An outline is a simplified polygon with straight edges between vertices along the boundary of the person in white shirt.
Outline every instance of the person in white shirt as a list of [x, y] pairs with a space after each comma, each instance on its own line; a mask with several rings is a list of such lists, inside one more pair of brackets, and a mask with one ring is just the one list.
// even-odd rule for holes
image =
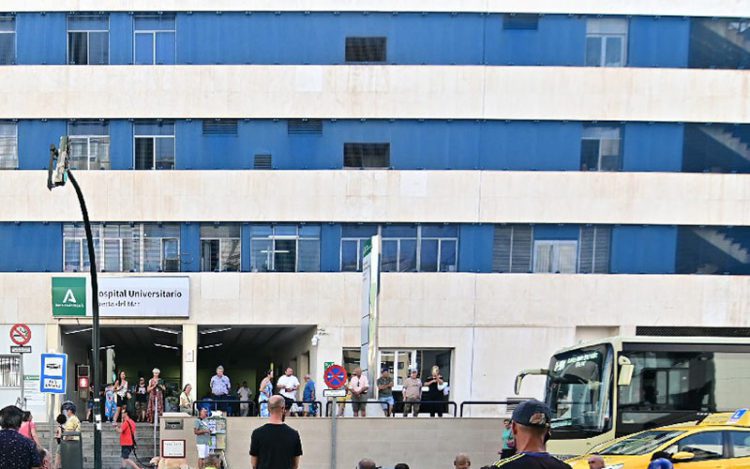
[[352, 395], [352, 404], [354, 417], [359, 417], [361, 411], [361, 417], [366, 417], [366, 403], [368, 396], [369, 386], [369, 382], [366, 375], [363, 374], [361, 368], [357, 367], [353, 372], [349, 385]]
[[249, 402], [251, 393], [246, 381], [243, 381], [241, 386], [237, 392], [240, 402], [240, 412], [242, 416], [248, 416], [249, 412], [250, 406]]
[[296, 401], [296, 392], [300, 385], [300, 383], [297, 377], [293, 375], [293, 369], [289, 366], [282, 377], [281, 376], [277, 382], [277, 389], [279, 390], [279, 394], [284, 398], [285, 402], [286, 415], [289, 416], [292, 408]]

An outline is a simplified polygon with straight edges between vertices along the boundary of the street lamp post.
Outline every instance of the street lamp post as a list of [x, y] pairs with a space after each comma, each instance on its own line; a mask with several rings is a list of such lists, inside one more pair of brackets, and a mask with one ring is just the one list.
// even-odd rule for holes
[[60, 146], [59, 150], [55, 148], [54, 144], [50, 146], [50, 157], [47, 186], [50, 191], [55, 187], [65, 185], [66, 180], [70, 180], [76, 192], [83, 218], [87, 241], [90, 269], [93, 309], [92, 346], [92, 353], [93, 367], [92, 380], [94, 404], [94, 469], [102, 469], [101, 438], [101, 413], [98, 411], [100, 407], [99, 387], [100, 375], [100, 336], [99, 313], [98, 284], [96, 262], [96, 257], [91, 228], [87, 207], [80, 187], [72, 172], [68, 167], [68, 138], [64, 136], [60, 140]]

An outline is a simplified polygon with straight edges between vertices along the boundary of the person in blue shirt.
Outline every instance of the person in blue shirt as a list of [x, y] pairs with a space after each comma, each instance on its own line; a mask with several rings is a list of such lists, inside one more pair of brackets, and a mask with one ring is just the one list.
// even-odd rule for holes
[[304, 417], [311, 416], [315, 416], [317, 412], [315, 401], [316, 394], [315, 389], [315, 382], [311, 378], [309, 374], [306, 374], [304, 377], [305, 384], [303, 392], [304, 412]]

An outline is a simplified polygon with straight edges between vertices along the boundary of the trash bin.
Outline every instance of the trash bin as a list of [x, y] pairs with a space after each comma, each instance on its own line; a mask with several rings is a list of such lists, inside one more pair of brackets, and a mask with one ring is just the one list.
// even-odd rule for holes
[[82, 439], [80, 432], [63, 432], [60, 444], [60, 449], [61, 465], [62, 469], [83, 469], [83, 462]]

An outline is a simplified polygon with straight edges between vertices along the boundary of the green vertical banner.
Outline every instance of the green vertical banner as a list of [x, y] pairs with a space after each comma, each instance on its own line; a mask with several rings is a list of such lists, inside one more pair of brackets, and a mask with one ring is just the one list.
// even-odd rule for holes
[[360, 366], [367, 375], [370, 382], [370, 395], [375, 396], [373, 382], [378, 378], [378, 342], [380, 270], [381, 237], [377, 235], [365, 242], [363, 249], [363, 273], [361, 319], [361, 347]]
[[53, 317], [85, 317], [87, 309], [86, 306], [86, 279], [83, 277], [52, 277], [52, 307]]

